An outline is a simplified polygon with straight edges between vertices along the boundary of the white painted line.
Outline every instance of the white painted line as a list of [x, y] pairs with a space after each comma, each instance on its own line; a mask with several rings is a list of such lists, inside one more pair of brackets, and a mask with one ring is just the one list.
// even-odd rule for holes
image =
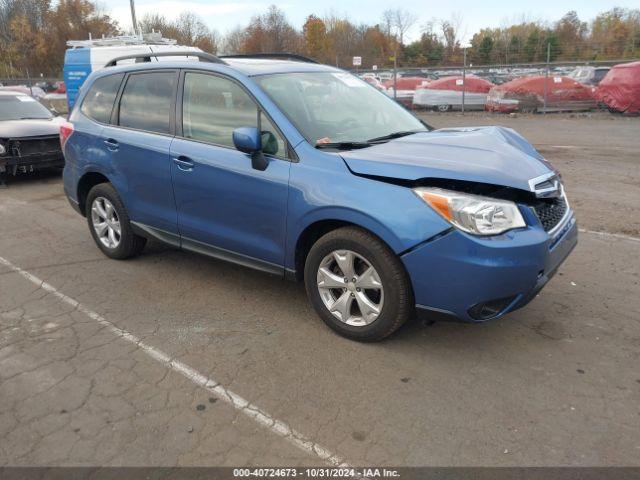
[[616, 234], [607, 232], [587, 230], [588, 229], [579, 229], [579, 232], [597, 235], [605, 237], [609, 237], [614, 238], [636, 242], [640, 242], [640, 238], [621, 234]]
[[175, 372], [185, 377], [195, 384], [202, 387], [221, 400], [301, 450], [315, 456], [331, 465], [344, 467], [348, 466], [343, 459], [292, 428], [284, 422], [273, 417], [237, 394], [226, 388], [215, 380], [202, 374], [188, 365], [171, 357], [162, 351], [144, 342], [132, 333], [118, 327], [99, 314], [91, 310], [72, 298], [59, 291], [55, 287], [24, 270], [0, 256], [0, 263], [62, 301], [105, 327], [116, 336], [135, 345], [150, 357]]

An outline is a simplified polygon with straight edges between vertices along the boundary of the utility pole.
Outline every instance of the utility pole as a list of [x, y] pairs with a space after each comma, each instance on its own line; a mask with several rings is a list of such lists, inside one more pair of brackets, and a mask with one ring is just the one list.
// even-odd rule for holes
[[461, 110], [463, 116], [465, 112], [465, 104], [466, 82], [466, 77], [467, 55], [467, 46], [465, 45], [463, 49], [463, 75], [462, 82], [463, 80], [462, 91], [462, 103]]
[[134, 35], [138, 35], [140, 34], [136, 17], [135, 8], [135, 4], [134, 0], [130, 0], [130, 4], [132, 20], [133, 28]]
[[394, 100], [397, 100], [397, 49], [394, 53], [393, 60], [394, 64], [393, 71], [393, 96]]
[[546, 64], [547, 62], [546, 69], [544, 91], [544, 101], [543, 114], [546, 114], [547, 106], [547, 100], [548, 84], [550, 69], [550, 48], [551, 46], [549, 41], [547, 44], [547, 55]]

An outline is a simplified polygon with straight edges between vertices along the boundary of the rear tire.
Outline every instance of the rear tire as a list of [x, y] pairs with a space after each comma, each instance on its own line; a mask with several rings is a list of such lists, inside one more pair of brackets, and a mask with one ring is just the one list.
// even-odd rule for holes
[[343, 227], [327, 233], [313, 245], [306, 259], [304, 275], [307, 293], [313, 307], [325, 323], [336, 332], [349, 339], [366, 342], [379, 341], [389, 336], [410, 318], [414, 310], [413, 294], [409, 278], [399, 258], [379, 239], [372, 234], [358, 227]]
[[99, 249], [109, 258], [121, 260], [136, 256], [142, 252], [146, 243], [146, 239], [133, 233], [130, 219], [122, 201], [114, 187], [108, 183], [103, 183], [95, 186], [91, 189], [87, 197], [85, 214], [91, 234]]

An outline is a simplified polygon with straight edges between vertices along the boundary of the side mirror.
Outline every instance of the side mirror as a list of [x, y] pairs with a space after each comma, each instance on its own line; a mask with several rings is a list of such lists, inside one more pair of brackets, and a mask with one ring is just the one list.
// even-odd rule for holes
[[268, 165], [268, 161], [265, 157], [262, 151], [262, 140], [261, 135], [258, 129], [254, 127], [241, 127], [234, 130], [232, 136], [235, 147], [240, 151], [251, 155], [252, 162], [252, 166], [254, 169], [264, 171]]

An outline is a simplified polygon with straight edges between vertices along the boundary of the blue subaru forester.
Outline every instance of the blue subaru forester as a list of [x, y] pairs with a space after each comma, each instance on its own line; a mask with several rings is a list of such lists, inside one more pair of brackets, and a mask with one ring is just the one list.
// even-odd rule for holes
[[140, 253], [149, 237], [185, 249], [304, 282], [310, 301], [321, 318], [338, 333], [355, 340], [374, 341], [390, 335], [417, 311], [431, 319], [448, 318], [477, 322], [495, 318], [526, 305], [552, 276], [577, 243], [577, 226], [558, 173], [524, 138], [511, 129], [495, 127], [432, 129], [378, 90], [347, 72], [291, 55], [217, 57], [195, 52], [171, 53], [171, 59], [121, 57], [89, 77], [61, 134], [65, 157], [64, 188], [73, 207], [86, 218], [96, 245], [109, 257], [122, 260]]

